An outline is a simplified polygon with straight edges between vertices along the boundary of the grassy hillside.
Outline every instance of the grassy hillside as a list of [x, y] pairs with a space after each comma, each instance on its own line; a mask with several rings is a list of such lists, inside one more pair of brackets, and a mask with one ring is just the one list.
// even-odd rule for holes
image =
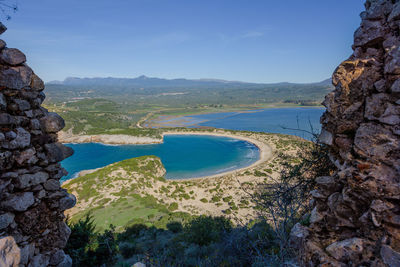
[[77, 206], [70, 211], [72, 222], [79, 220], [87, 214], [91, 213], [100, 231], [106, 229], [111, 224], [117, 226], [117, 230], [138, 223], [145, 223], [159, 227], [164, 227], [171, 219], [184, 221], [190, 217], [188, 214], [180, 212], [173, 212], [175, 206], [167, 205], [159, 201], [153, 196], [147, 193], [146, 188], [153, 188], [156, 183], [166, 181], [163, 177], [165, 170], [159, 158], [152, 156], [141, 157], [130, 159], [115, 163], [91, 173], [71, 180], [62, 186], [77, 196], [78, 200]]

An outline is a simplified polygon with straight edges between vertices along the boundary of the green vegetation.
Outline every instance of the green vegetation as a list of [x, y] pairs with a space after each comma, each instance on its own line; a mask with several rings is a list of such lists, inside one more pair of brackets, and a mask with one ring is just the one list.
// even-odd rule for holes
[[[64, 187], [78, 196], [79, 200], [78, 205], [83, 205], [82, 211], [73, 215], [69, 221], [76, 222], [90, 214], [95, 222], [97, 231], [103, 231], [111, 224], [115, 225], [118, 232], [123, 228], [136, 223], [145, 223], [149, 225], [154, 225], [161, 228], [165, 228], [167, 223], [172, 220], [176, 220], [184, 222], [192, 218], [189, 214], [181, 212], [175, 212], [178, 208], [178, 203], [174, 202], [168, 206], [160, 201], [150, 194], [141, 192], [140, 188], [151, 188], [154, 181], [164, 180], [157, 176], [157, 173], [163, 175], [163, 167], [159, 158], [152, 156], [141, 157], [125, 160], [100, 169], [90, 174], [69, 181]], [[115, 187], [121, 184], [126, 184], [118, 188]], [[132, 179], [133, 176], [138, 178], [135, 180]]]
[[102, 266], [131, 266], [138, 261], [150, 266], [272, 266], [278, 263], [276, 254], [279, 250], [275, 234], [271, 226], [262, 221], [254, 221], [243, 227], [234, 227], [228, 219], [221, 217], [198, 216], [185, 223], [174, 221], [167, 224], [167, 229], [161, 229], [143, 224], [135, 224], [125, 228], [121, 233], [116, 233], [113, 227], [103, 233], [96, 232], [93, 220], [90, 214], [76, 223], [70, 225], [72, 233], [65, 251], [73, 258], [73, 266]]

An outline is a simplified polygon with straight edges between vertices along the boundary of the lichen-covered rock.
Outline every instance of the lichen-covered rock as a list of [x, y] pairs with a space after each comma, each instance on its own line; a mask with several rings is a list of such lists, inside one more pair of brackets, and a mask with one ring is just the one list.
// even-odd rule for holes
[[311, 223], [305, 243], [305, 263], [309, 266], [400, 266], [400, 111], [400, 1], [374, 0], [367, 0], [365, 4], [366, 11], [361, 14], [362, 21], [360, 28], [354, 34], [354, 53], [337, 68], [333, 75], [333, 83], [336, 89], [325, 97], [324, 104], [327, 108], [321, 119], [322, 129], [320, 141], [330, 146], [330, 157], [337, 167], [337, 171], [330, 176], [316, 178], [317, 189], [312, 191], [314, 208], [311, 214]]
[[[0, 266], [53, 266], [68, 267], [72, 265], [71, 258], [63, 252], [71, 231], [64, 221], [64, 210], [72, 207], [77, 200], [61, 188], [59, 180], [67, 173], [58, 162], [73, 154], [72, 149], [57, 142], [57, 132], [63, 128], [65, 124], [62, 118], [54, 113], [50, 113], [41, 105], [45, 98], [43, 81], [25, 64], [26, 56], [18, 49], [6, 48], [6, 43], [0, 39], [0, 236], [9, 236], [0, 240]], [[3, 26], [0, 22], [0, 34]], [[55, 253], [59, 257], [50, 257]]]
[[0, 266], [9, 267], [18, 267], [20, 262], [20, 250], [15, 241], [13, 237], [9, 236], [1, 238], [0, 239]]

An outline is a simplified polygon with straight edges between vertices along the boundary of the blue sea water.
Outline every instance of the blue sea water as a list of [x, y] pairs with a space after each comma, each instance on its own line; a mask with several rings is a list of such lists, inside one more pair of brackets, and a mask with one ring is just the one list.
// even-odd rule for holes
[[165, 178], [170, 179], [192, 178], [206, 176], [240, 168], [248, 166], [255, 162], [259, 159], [259, 150], [254, 144], [241, 140], [226, 137], [197, 135], [168, 135], [164, 137], [164, 143], [160, 144], [142, 145], [107, 145], [95, 143], [77, 144], [67, 144], [67, 146], [72, 147], [75, 151], [73, 156], [63, 161], [62, 165], [70, 173], [62, 179], [65, 180], [72, 178], [78, 173], [83, 170], [99, 168], [121, 160], [147, 155], [154, 155], [160, 157], [163, 164], [166, 170], [166, 174]]
[[[204, 126], [225, 129], [277, 133], [296, 135], [308, 139], [312, 137], [308, 132], [319, 132], [321, 127], [319, 120], [322, 114], [326, 110], [323, 108], [275, 108], [271, 109], [254, 110], [245, 112], [233, 112], [197, 115], [185, 117], [185, 120], [194, 122], [190, 127], [195, 127]], [[300, 130], [294, 130], [292, 129], [302, 129]], [[188, 121], [186, 124], [190, 124]]]

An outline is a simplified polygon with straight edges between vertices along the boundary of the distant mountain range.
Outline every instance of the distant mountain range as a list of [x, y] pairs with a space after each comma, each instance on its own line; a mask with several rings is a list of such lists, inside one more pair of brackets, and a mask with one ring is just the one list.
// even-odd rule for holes
[[137, 105], [180, 106], [181, 105], [192, 106], [208, 104], [222, 105], [256, 105], [264, 103], [274, 103], [281, 102], [292, 103], [307, 102], [320, 103], [323, 99], [325, 95], [333, 89], [330, 79], [315, 83], [304, 83], [306, 84], [284, 82], [267, 84], [213, 79], [169, 79], [155, 78], [144, 76], [140, 76], [136, 78], [115, 78], [111, 77], [105, 78], [67, 78], [63, 81], [53, 81], [46, 84], [46, 93], [48, 101], [60, 102], [71, 101], [87, 98], [104, 98], [123, 103], [128, 102]]
[[235, 88], [242, 87], [249, 87], [253, 88], [255, 87], [272, 86], [295, 85], [314, 85], [331, 86], [331, 79], [327, 79], [323, 81], [315, 83], [308, 83], [304, 84], [283, 82], [281, 83], [255, 83], [236, 81], [230, 81], [218, 79], [186, 79], [182, 78], [174, 79], [168, 79], [152, 77], [148, 77], [143, 75], [135, 78], [116, 78], [112, 77], [100, 78], [85, 78], [69, 77], [62, 81], [51, 81], [46, 84], [73, 86], [100, 86], [127, 87], [125, 86], [134, 87], [150, 88], [161, 87], [171, 87], [180, 88], [184, 87], [188, 88], [199, 87], [218, 87], [231, 87]]

